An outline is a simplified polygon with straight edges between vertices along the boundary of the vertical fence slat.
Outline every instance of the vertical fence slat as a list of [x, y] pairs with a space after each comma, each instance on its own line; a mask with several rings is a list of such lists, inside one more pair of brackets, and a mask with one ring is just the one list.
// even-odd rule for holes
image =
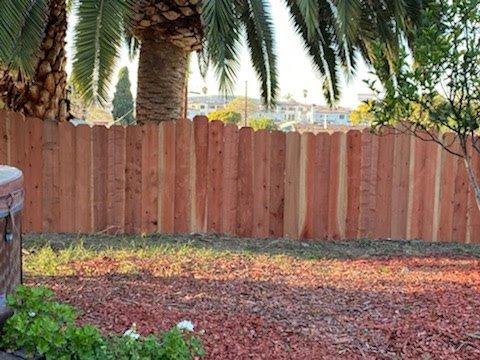
[[[455, 195], [455, 181], [457, 172], [458, 162], [455, 156], [444, 151], [442, 158], [441, 190], [441, 196], [442, 200], [440, 210], [440, 222], [438, 234], [438, 240], [441, 241], [448, 242], [452, 240], [453, 218]], [[454, 135], [449, 133], [444, 135], [444, 142], [451, 143]]]
[[220, 233], [222, 225], [222, 178], [223, 156], [223, 132], [224, 126], [221, 121], [213, 121], [209, 123], [208, 152], [207, 177], [207, 231]]
[[0, 163], [3, 164], [8, 164], [8, 151], [9, 143], [8, 124], [9, 120], [8, 119], [9, 111], [4, 110], [0, 110]]
[[141, 221], [142, 223], [141, 232], [149, 234], [156, 232], [158, 225], [158, 179], [159, 143], [159, 126], [155, 123], [148, 123], [142, 127], [142, 149], [141, 160], [142, 164], [141, 175], [142, 179], [141, 198], [141, 209], [142, 216]]
[[[427, 142], [427, 146], [425, 151], [427, 162], [426, 160], [425, 173], [425, 181], [426, 187], [423, 196], [425, 205], [425, 209], [423, 214], [424, 220], [423, 226], [422, 239], [429, 241], [432, 241], [434, 232], [435, 219], [434, 218], [436, 210], [435, 207], [436, 185], [438, 153], [438, 145], [431, 142]], [[466, 194], [465, 196], [465, 204], [466, 202]], [[466, 211], [465, 213], [465, 219], [466, 217]]]
[[142, 194], [141, 196], [142, 188], [142, 126], [128, 126], [126, 134], [126, 141], [128, 150], [126, 154], [126, 185], [125, 189], [126, 193], [125, 210], [125, 232], [133, 234], [138, 232], [142, 227]]
[[87, 125], [81, 125], [76, 127], [75, 132], [76, 137], [75, 166], [76, 181], [75, 186], [76, 212], [75, 221], [76, 231], [82, 233], [90, 233], [92, 230], [92, 194], [91, 190], [92, 184], [91, 180], [92, 163], [91, 140], [91, 128]]
[[175, 180], [175, 123], [170, 121], [167, 122], [162, 122], [159, 126], [159, 182], [158, 214], [159, 218], [158, 223], [158, 231], [162, 233], [174, 233], [174, 202]]
[[237, 208], [238, 204], [237, 199], [238, 159], [238, 143], [239, 139], [238, 134], [238, 127], [233, 124], [225, 125], [224, 132], [224, 145], [223, 174], [223, 187], [222, 210], [223, 216], [222, 233], [233, 235], [236, 233]]
[[[25, 218], [22, 220], [26, 227], [25, 231], [36, 233], [42, 232], [43, 228], [43, 182], [42, 170], [43, 166], [42, 145], [43, 124], [41, 120], [34, 118], [27, 118], [28, 138], [27, 152], [28, 162], [28, 170], [25, 176], [25, 185], [27, 192], [25, 199]], [[74, 225], [70, 231], [75, 231]], [[74, 164], [74, 159], [69, 160]]]
[[409, 190], [409, 170], [411, 141], [413, 137], [403, 134], [398, 134], [395, 136], [393, 170], [392, 191], [392, 206], [391, 229], [391, 237], [397, 239], [405, 239], [407, 234], [407, 220], [408, 212]]
[[329, 198], [328, 233], [328, 237], [332, 239], [339, 239], [345, 237], [345, 231], [346, 209], [345, 205], [346, 199], [346, 188], [345, 179], [346, 173], [345, 169], [346, 165], [346, 161], [345, 157], [346, 153], [346, 137], [345, 133], [340, 132], [336, 132], [331, 135], [330, 148], [330, 167]]
[[314, 193], [309, 196], [313, 196], [313, 236], [317, 239], [326, 239], [328, 235], [329, 196], [330, 176], [330, 143], [331, 137], [327, 132], [322, 132], [316, 135], [315, 158], [314, 189]]
[[314, 198], [309, 195], [314, 193], [314, 172], [315, 162], [316, 140], [315, 135], [311, 133], [305, 133], [301, 135], [300, 173], [299, 200], [299, 237], [303, 239], [312, 239], [314, 236], [313, 232], [314, 212]]
[[274, 131], [271, 135], [271, 140], [270, 155], [271, 159], [270, 166], [270, 188], [269, 227], [269, 236], [274, 237], [282, 237], [283, 233], [285, 190], [285, 161], [286, 139], [285, 133], [278, 131]]
[[20, 170], [25, 171], [25, 135], [26, 131], [25, 120], [23, 114], [10, 112], [8, 116], [9, 118], [9, 122], [11, 138], [10, 145], [10, 164], [15, 167], [19, 168]]
[[76, 146], [75, 135], [75, 128], [71, 123], [59, 123], [59, 174], [60, 178], [59, 182], [60, 188], [60, 226], [59, 231], [64, 232], [75, 232], [75, 211], [76, 207], [75, 192], [75, 180], [76, 176], [75, 155]]
[[[410, 238], [416, 238], [432, 240], [434, 233], [434, 225], [439, 221], [433, 221], [436, 214], [435, 204], [437, 173], [436, 169], [438, 157], [438, 149], [435, 145], [417, 138], [412, 138], [414, 154], [409, 158], [414, 162], [410, 166], [413, 170], [410, 188], [412, 194], [409, 200], [411, 203], [411, 211], [407, 220], [407, 236]], [[435, 236], [437, 236], [437, 232], [435, 228]]]
[[378, 136], [371, 134], [369, 130], [365, 129], [362, 133], [362, 148], [361, 171], [360, 198], [359, 231], [359, 238], [372, 238], [375, 232], [376, 206], [376, 198], [377, 186], [376, 181], [377, 177], [378, 155]]
[[114, 234], [120, 234], [125, 232], [125, 187], [126, 181], [125, 177], [126, 159], [126, 128], [118, 125], [110, 128], [108, 139], [108, 160], [107, 183], [107, 196], [108, 200], [107, 217], [107, 221], [109, 233]]
[[259, 130], [254, 133], [254, 164], [253, 169], [254, 175], [253, 190], [254, 200], [252, 205], [253, 211], [254, 226], [253, 231], [253, 236], [259, 238], [265, 238], [268, 236], [269, 206], [270, 167], [270, 136], [269, 131], [263, 130]]
[[238, 172], [238, 200], [237, 223], [237, 235], [241, 237], [247, 237], [252, 235], [253, 221], [253, 215], [251, 208], [253, 201], [253, 159], [254, 155], [253, 151], [254, 143], [254, 131], [250, 128], [245, 127], [239, 130]]
[[[466, 240], [467, 228], [467, 214], [468, 192], [469, 183], [465, 165], [463, 159], [457, 157], [455, 160], [457, 161], [457, 172], [455, 180], [455, 192], [454, 203], [452, 237], [451, 241], [458, 242], [463, 242]], [[428, 236], [425, 240], [432, 240]], [[457, 148], [458, 152], [461, 149]]]
[[176, 135], [175, 172], [175, 188], [174, 211], [175, 220], [174, 223], [174, 231], [177, 233], [186, 233], [190, 231], [191, 213], [191, 205], [190, 168], [191, 170], [190, 163], [191, 157], [190, 150], [192, 133], [191, 135], [192, 128], [191, 124], [188, 120], [182, 119], [177, 121], [176, 126]]
[[92, 135], [93, 149], [92, 151], [93, 161], [93, 226], [95, 232], [104, 232], [107, 228], [107, 188], [108, 150], [108, 141], [107, 128], [103, 126], [95, 126], [92, 130]]
[[354, 239], [358, 237], [359, 231], [360, 205], [361, 170], [362, 162], [362, 132], [355, 130], [347, 132], [347, 181], [348, 185], [347, 196], [346, 236], [349, 239]]
[[[480, 244], [480, 211], [477, 204], [476, 199], [475, 193], [469, 184], [468, 189], [468, 208], [469, 224], [468, 243]], [[473, 170], [476, 176], [480, 176], [480, 157], [477, 152], [472, 149], [472, 162]]]
[[208, 119], [203, 116], [198, 116], [194, 118], [193, 125], [193, 145], [191, 166], [193, 167], [192, 176], [192, 230], [203, 233], [206, 232], [206, 210], [207, 176], [208, 142]]
[[286, 136], [286, 143], [285, 188], [284, 228], [284, 236], [292, 238], [298, 237], [298, 220], [299, 198], [298, 194], [300, 177], [300, 136], [298, 133], [290, 132]]
[[375, 217], [376, 221], [376, 228], [374, 234], [375, 238], [389, 238], [391, 235], [391, 204], [392, 180], [393, 170], [392, 166], [393, 161], [394, 139], [393, 135], [384, 135], [379, 137], [378, 152], [377, 175], [376, 208], [376, 213]]
[[43, 164], [43, 212], [43, 232], [55, 232], [59, 227], [60, 210], [59, 193], [59, 151], [58, 124], [50, 121], [44, 121], [43, 126], [43, 144], [42, 148]]

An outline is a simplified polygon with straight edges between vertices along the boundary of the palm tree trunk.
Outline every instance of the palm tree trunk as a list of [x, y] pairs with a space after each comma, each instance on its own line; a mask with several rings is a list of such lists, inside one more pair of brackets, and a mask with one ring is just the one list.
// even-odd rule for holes
[[33, 116], [43, 120], [56, 121], [65, 121], [68, 117], [68, 103], [66, 93], [66, 85], [67, 75], [65, 71], [66, 60], [65, 41], [67, 26], [66, 0], [51, 0], [49, 8], [49, 18], [41, 48], [37, 55], [38, 60], [34, 76], [27, 81], [17, 78], [15, 74], [5, 71], [0, 75], [0, 95], [5, 107], [9, 109], [22, 112], [28, 116]]
[[150, 121], [154, 121], [159, 122], [163, 121], [178, 120], [182, 115], [187, 65], [187, 52], [168, 41], [163, 40], [158, 37], [156, 38], [153, 36], [144, 36], [141, 43], [138, 77], [137, 105], [136, 112], [138, 122], [143, 123]]

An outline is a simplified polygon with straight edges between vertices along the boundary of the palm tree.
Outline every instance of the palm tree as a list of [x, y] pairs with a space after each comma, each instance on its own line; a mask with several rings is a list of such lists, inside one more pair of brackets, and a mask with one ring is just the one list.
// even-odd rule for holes
[[[138, 122], [170, 120], [178, 119], [181, 115], [183, 92], [186, 79], [187, 54], [198, 50], [200, 66], [203, 71], [209, 66], [213, 67], [220, 83], [221, 90], [226, 93], [231, 92], [236, 80], [236, 73], [239, 66], [239, 51], [242, 41], [246, 41], [254, 68], [259, 78], [263, 100], [268, 107], [274, 105], [278, 94], [277, 61], [269, 0], [73, 0], [78, 21], [75, 30], [72, 81], [84, 99], [105, 102], [108, 98], [110, 82], [121, 48], [126, 41], [134, 53], [139, 48], [140, 56], [138, 76], [137, 115]], [[382, 44], [385, 66], [390, 66], [400, 42], [418, 19], [422, 0], [284, 0], [284, 4], [290, 12], [294, 29], [300, 36], [316, 70], [325, 79], [323, 89], [327, 101], [331, 104], [338, 100], [340, 92], [339, 80], [341, 68], [351, 73], [355, 70], [357, 58], [361, 56], [371, 63], [375, 56], [373, 43], [378, 41]], [[29, 3], [40, 3], [48, 0], [20, 0]], [[3, 30], [0, 26], [0, 40], [4, 35]], [[0, 18], [6, 16], [0, 12]]]
[[66, 87], [67, 75], [65, 71], [66, 60], [65, 53], [65, 41], [67, 26], [66, 0], [15, 0], [0, 1], [0, 98], [6, 108], [23, 112], [29, 116], [34, 116], [45, 120], [60, 121], [66, 120], [68, 115], [67, 91]]

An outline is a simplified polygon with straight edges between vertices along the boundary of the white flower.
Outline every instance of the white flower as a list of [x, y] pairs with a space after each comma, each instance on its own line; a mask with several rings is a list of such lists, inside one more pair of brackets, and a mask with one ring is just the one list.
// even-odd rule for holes
[[131, 328], [125, 331], [123, 335], [125, 337], [129, 337], [135, 340], [139, 339], [140, 338], [140, 334], [137, 333], [136, 324], [134, 324], [136, 323], [132, 324]]
[[194, 329], [194, 325], [191, 321], [185, 320], [183, 320], [177, 324], [177, 328], [180, 330], [186, 330], [192, 332]]
[[30, 310], [28, 313], [29, 317], [33, 317], [32, 318], [36, 316], [36, 313], [34, 311]]

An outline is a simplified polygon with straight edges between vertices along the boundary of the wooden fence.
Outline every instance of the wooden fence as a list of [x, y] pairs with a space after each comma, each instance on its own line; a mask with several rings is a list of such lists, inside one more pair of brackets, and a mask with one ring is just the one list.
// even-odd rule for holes
[[[25, 173], [26, 199], [24, 215], [24, 232], [188, 233], [193, 232], [226, 233], [243, 237], [279, 237], [331, 239], [376, 238], [419, 238], [436, 241], [480, 242], [480, 214], [476, 207], [461, 160], [441, 150], [438, 146], [405, 135], [378, 136], [358, 131], [312, 134], [255, 131], [201, 118], [141, 126], [105, 128], [43, 122], [14, 113], [2, 111], [0, 115], [0, 162], [19, 167]], [[475, 166], [480, 172], [480, 159], [475, 158]]]

